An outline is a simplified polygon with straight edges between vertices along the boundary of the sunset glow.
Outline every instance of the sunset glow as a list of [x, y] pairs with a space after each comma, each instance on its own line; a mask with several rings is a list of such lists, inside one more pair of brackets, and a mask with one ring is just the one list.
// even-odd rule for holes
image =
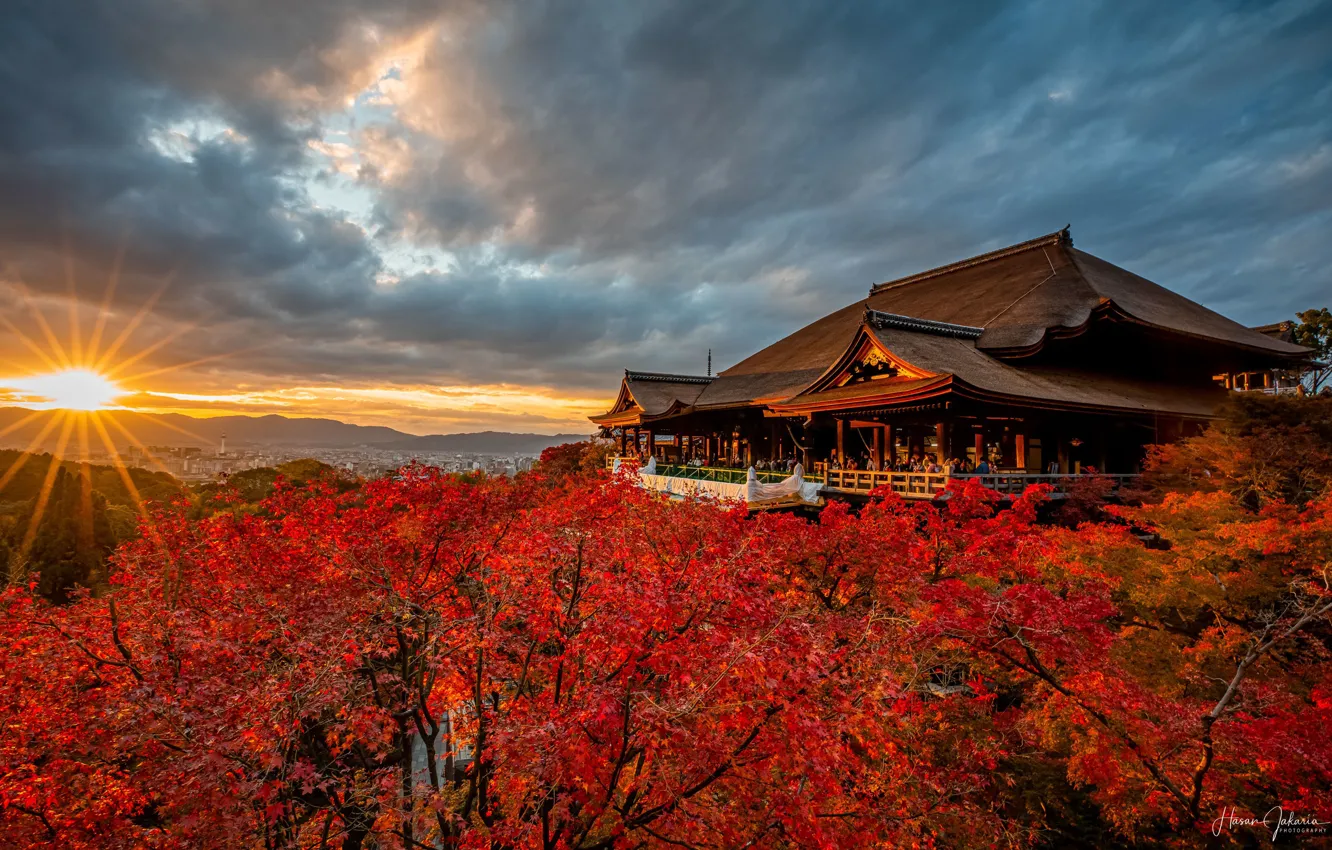
[[117, 398], [125, 394], [124, 390], [105, 376], [90, 369], [76, 368], [52, 373], [11, 380], [6, 382], [30, 397], [23, 399], [24, 406], [36, 409], [57, 409], [81, 411], [93, 411], [111, 407]]

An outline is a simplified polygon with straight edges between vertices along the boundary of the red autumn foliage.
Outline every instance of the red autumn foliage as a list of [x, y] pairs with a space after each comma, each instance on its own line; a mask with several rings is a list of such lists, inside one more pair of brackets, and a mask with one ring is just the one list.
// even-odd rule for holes
[[280, 489], [257, 510], [193, 518], [184, 505], [157, 510], [141, 538], [118, 551], [112, 593], [52, 607], [18, 587], [3, 596], [0, 703], [0, 846], [91, 847], [967, 847], [1075, 845], [1080, 824], [1185, 847], [1204, 844], [1223, 805], [1259, 815], [1275, 804], [1332, 821], [1332, 678], [1328, 667], [1332, 498], [1253, 509], [1225, 490], [1173, 495], [1143, 507], [1113, 509], [1121, 521], [1066, 528], [1038, 523], [1039, 491], [1004, 509], [977, 485], [953, 491], [941, 507], [884, 497], [856, 513], [833, 503], [814, 521], [695, 502], [670, 502], [609, 476], [569, 469], [553, 474], [459, 480], [419, 466], [347, 493], [325, 484]]

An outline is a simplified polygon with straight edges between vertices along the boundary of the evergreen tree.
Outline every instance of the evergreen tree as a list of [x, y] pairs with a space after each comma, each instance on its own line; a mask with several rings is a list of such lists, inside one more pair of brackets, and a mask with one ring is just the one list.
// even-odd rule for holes
[[[40, 494], [32, 500], [10, 533], [8, 560], [11, 577], [21, 580], [34, 576], [42, 597], [61, 603], [68, 601], [75, 587], [82, 586], [99, 591], [106, 583], [106, 560], [116, 543], [107, 511], [107, 501], [102, 494], [93, 490], [86, 466], [73, 473], [63, 466], [57, 472], [48, 498], [39, 516]], [[38, 522], [33, 530], [34, 516]]]

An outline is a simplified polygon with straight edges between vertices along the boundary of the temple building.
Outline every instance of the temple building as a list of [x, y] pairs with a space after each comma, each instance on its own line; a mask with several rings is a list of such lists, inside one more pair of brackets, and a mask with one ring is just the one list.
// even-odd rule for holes
[[1291, 342], [1280, 326], [1250, 329], [1142, 277], [1075, 248], [1066, 230], [872, 287], [866, 298], [819, 319], [713, 377], [626, 371], [613, 408], [591, 420], [620, 444], [620, 454], [698, 469], [767, 466], [784, 470], [792, 457], [831, 491], [857, 492], [887, 483], [907, 494], [930, 495], [941, 485], [894, 476], [906, 458], [955, 470], [983, 470], [1020, 479], [1077, 475], [1087, 471], [1124, 475], [1138, 472], [1147, 445], [1195, 434], [1215, 415], [1230, 389], [1281, 391], [1283, 376], [1298, 375], [1311, 353]]

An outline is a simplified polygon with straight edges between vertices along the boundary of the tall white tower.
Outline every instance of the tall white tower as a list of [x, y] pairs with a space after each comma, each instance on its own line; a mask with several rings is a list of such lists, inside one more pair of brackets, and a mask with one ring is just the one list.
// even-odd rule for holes
[[219, 456], [226, 456], [226, 443], [225, 445], [226, 436], [224, 432], [221, 436], [221, 440], [218, 452]]

